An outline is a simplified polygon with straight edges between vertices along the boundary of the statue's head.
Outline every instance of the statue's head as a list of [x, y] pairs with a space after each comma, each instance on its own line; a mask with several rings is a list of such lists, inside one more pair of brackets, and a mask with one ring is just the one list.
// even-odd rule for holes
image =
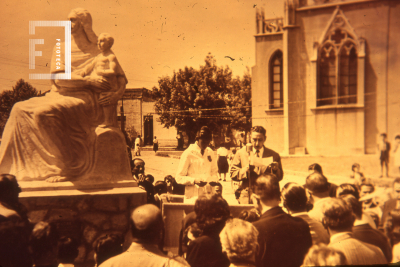
[[110, 34], [106, 33], [101, 33], [98, 38], [97, 44], [100, 51], [104, 51], [110, 49], [114, 43], [114, 39]]
[[92, 28], [92, 18], [90, 14], [86, 9], [82, 8], [76, 8], [71, 11], [68, 16], [68, 19], [71, 20], [71, 30], [72, 34], [77, 33], [82, 27], [82, 29], [86, 35], [88, 40], [92, 43], [97, 43], [97, 37]]

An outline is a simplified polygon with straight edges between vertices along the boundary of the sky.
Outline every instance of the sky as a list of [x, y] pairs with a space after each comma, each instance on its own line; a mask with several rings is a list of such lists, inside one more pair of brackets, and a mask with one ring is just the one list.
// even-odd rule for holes
[[[11, 89], [20, 78], [31, 83], [34, 87], [43, 92], [49, 90], [49, 80], [29, 80], [29, 73], [49, 73], [52, 49], [56, 43], [56, 39], [64, 36], [64, 29], [60, 27], [45, 27], [37, 28], [35, 35], [29, 35], [29, 21], [56, 20], [65, 20], [72, 9], [79, 7], [87, 9], [91, 14], [93, 21], [93, 29], [97, 35], [104, 32], [110, 33], [115, 39], [113, 50], [128, 79], [127, 88], [151, 88], [158, 85], [158, 78], [172, 75], [173, 71], [188, 66], [196, 68], [204, 64], [204, 59], [209, 52], [214, 55], [219, 66], [229, 66], [235, 75], [242, 76], [247, 68], [255, 65], [255, 18], [256, 8], [265, 7], [266, 18], [283, 17], [283, 0], [170, 0], [166, 1], [148, 0], [118, 0], [114, 1], [74, 0], [69, 1], [53, 0], [2, 0], [0, 4], [1, 23], [0, 32], [0, 91]], [[42, 51], [42, 56], [36, 57], [35, 70], [29, 70], [29, 39], [44, 38], [44, 45], [36, 45], [36, 51]]]

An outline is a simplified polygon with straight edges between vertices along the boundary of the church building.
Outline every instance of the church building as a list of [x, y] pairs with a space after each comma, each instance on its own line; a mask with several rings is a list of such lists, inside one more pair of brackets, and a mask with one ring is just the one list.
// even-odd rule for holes
[[252, 69], [252, 125], [263, 125], [267, 130], [266, 146], [284, 154], [337, 155], [368, 154], [377, 153], [377, 145], [380, 133], [387, 133], [389, 143], [394, 143], [394, 137], [400, 133], [400, 1], [396, 0], [285, 0], [284, 11], [284, 18], [266, 18], [262, 9], [256, 11], [256, 64]]

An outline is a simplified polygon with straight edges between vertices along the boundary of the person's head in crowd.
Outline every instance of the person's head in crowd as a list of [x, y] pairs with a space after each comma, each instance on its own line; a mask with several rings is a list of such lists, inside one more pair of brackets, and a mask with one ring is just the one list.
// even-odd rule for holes
[[155, 179], [153, 175], [149, 174], [148, 173], [145, 177], [145, 180], [150, 183], [153, 184]]
[[356, 163], [354, 163], [351, 168], [353, 172], [359, 172], [360, 170], [360, 164]]
[[352, 209], [353, 213], [356, 217], [356, 219], [360, 220], [362, 216], [362, 205], [354, 196], [350, 194], [345, 194], [347, 195], [342, 195], [340, 198], [344, 200], [348, 206]]
[[49, 266], [57, 264], [57, 259], [58, 247], [57, 249], [58, 241], [58, 234], [55, 227], [52, 223], [44, 222], [43, 221], [36, 224], [33, 229], [31, 234], [30, 241], [30, 248], [33, 260], [35, 266]]
[[217, 195], [221, 197], [222, 197], [223, 187], [221, 183], [219, 182], [218, 182], [214, 185], [214, 189], [215, 195]]
[[400, 177], [396, 178], [393, 182], [393, 189], [394, 197], [398, 200], [400, 200]]
[[253, 202], [257, 205], [259, 209], [264, 206], [273, 207], [278, 206], [280, 202], [281, 195], [278, 178], [273, 174], [263, 174], [258, 177], [255, 184], [255, 194], [253, 194]]
[[344, 183], [339, 186], [338, 187], [336, 191], [336, 197], [338, 197], [338, 198], [344, 195], [350, 194], [352, 195], [358, 200], [360, 197], [357, 187], [353, 184], [348, 183]]
[[322, 223], [326, 229], [328, 229], [330, 236], [337, 233], [344, 232], [352, 232], [353, 225], [356, 218], [351, 207], [342, 199], [338, 198], [330, 198], [325, 202], [322, 210], [323, 216]]
[[177, 183], [174, 177], [170, 175], [168, 175], [164, 177], [164, 181], [167, 187], [167, 190], [171, 191], [174, 185], [175, 186]]
[[395, 142], [400, 145], [400, 135], [396, 135], [395, 138]]
[[58, 262], [61, 263], [73, 264], [75, 259], [78, 255], [79, 253], [77, 240], [74, 239], [69, 237], [63, 237], [59, 240], [58, 245]]
[[254, 208], [250, 210], [243, 210], [238, 217], [238, 218], [248, 222], [253, 222], [258, 221], [261, 215], [257, 209]]
[[249, 192], [248, 188], [240, 188], [235, 191], [235, 197], [237, 200], [239, 204], [248, 204], [249, 202]]
[[122, 235], [116, 234], [107, 234], [98, 238], [93, 245], [95, 261], [97, 265], [98, 266], [105, 261], [110, 258], [120, 254], [123, 252], [123, 247], [124, 239]]
[[375, 188], [373, 184], [371, 183], [362, 183], [360, 186], [360, 198], [361, 198], [374, 192], [375, 190]]
[[8, 204], [9, 205], [13, 206], [18, 203], [19, 192], [20, 193], [21, 192], [21, 188], [20, 188], [15, 176], [10, 174], [1, 174], [0, 177], [0, 201]]
[[197, 133], [196, 137], [196, 141], [199, 147], [203, 150], [205, 150], [209, 145], [212, 139], [212, 134], [210, 129], [206, 126], [202, 126], [200, 130]]
[[133, 166], [132, 170], [132, 174], [138, 176], [139, 174], [143, 174], [144, 176], [145, 168], [145, 161], [140, 158], [134, 158], [132, 162]]
[[317, 163], [313, 163], [315, 164], [311, 164], [308, 168], [309, 175], [310, 174], [311, 174], [315, 172], [317, 172], [321, 174], [322, 176], [323, 174], [322, 167]]
[[205, 209], [199, 209], [196, 213], [196, 222], [198, 226], [204, 234], [219, 234], [222, 229], [225, 225], [225, 223], [230, 217], [230, 211], [229, 206], [225, 199], [217, 195], [213, 195], [210, 199], [207, 200], [207, 205]]
[[154, 139], [157, 139], [156, 135], [155, 137], [154, 135]]
[[300, 185], [296, 183], [292, 182], [288, 182], [282, 189], [281, 194], [283, 202], [283, 206], [291, 213], [293, 213], [306, 212], [307, 208], [307, 201], [308, 201], [305, 189]]
[[229, 260], [233, 264], [237, 264], [253, 262], [255, 261], [255, 255], [259, 247], [258, 242], [258, 237], [259, 233], [255, 226], [249, 222], [240, 219], [236, 219], [229, 220], [219, 235], [222, 247], [222, 251], [225, 252]]
[[234, 154], [236, 154], [236, 149], [234, 147], [232, 150], [233, 155]]
[[142, 243], [153, 244], [158, 245], [163, 238], [164, 228], [164, 223], [162, 218], [161, 211], [154, 205], [150, 204], [146, 204], [136, 208], [132, 213], [130, 221], [131, 225], [131, 232], [134, 242], [138, 243]]
[[161, 195], [162, 194], [167, 193], [167, 186], [165, 182], [163, 181], [157, 181], [154, 186], [154, 190], [155, 194]]
[[314, 172], [306, 178], [306, 182], [305, 186], [311, 194], [312, 197], [311, 202], [315, 201], [318, 199], [329, 197], [329, 190], [330, 186], [328, 181], [326, 177], [322, 174], [318, 172]]
[[261, 126], [254, 126], [253, 128], [252, 126], [250, 133], [251, 133], [250, 140], [252, 144], [254, 149], [258, 150], [262, 149], [267, 137], [265, 128]]
[[322, 243], [314, 245], [309, 249], [309, 250], [307, 254], [304, 259], [303, 265], [301, 265], [305, 267], [308, 266], [336, 266], [345, 265], [347, 264], [345, 256], [342, 252], [329, 247]]
[[387, 138], [387, 134], [385, 133], [381, 133], [380, 136], [382, 142], [385, 142]]
[[208, 199], [205, 195], [198, 197], [195, 202], [194, 209], [195, 214], [201, 214], [207, 210], [208, 206]]

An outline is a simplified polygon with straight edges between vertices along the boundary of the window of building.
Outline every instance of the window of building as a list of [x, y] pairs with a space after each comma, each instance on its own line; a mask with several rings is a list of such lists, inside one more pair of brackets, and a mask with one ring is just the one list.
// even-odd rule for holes
[[270, 62], [270, 66], [269, 71], [270, 69], [270, 88], [269, 107], [270, 109], [274, 109], [283, 108], [283, 59], [282, 52], [279, 50], [275, 52], [271, 58]]
[[355, 44], [351, 36], [350, 37], [346, 31], [339, 29], [335, 29], [326, 39], [319, 51], [318, 72], [318, 81], [317, 106], [344, 104], [353, 104], [357, 103], [357, 53]]

